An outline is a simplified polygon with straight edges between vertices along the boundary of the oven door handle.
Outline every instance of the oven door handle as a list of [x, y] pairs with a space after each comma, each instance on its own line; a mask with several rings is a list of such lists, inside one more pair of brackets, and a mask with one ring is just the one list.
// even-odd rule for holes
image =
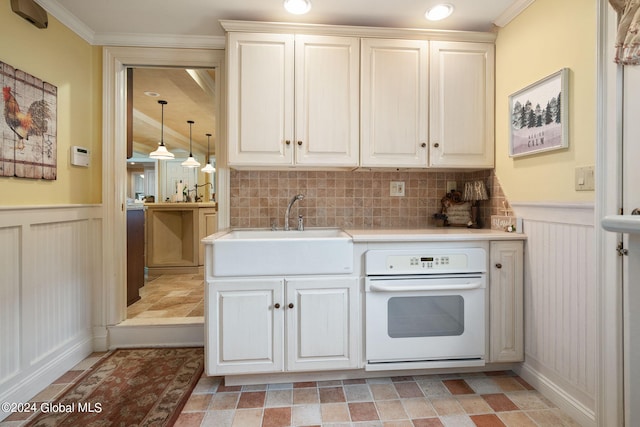
[[387, 286], [380, 284], [370, 284], [369, 290], [375, 292], [409, 292], [432, 291], [438, 291], [443, 290], [447, 291], [452, 290], [470, 290], [484, 287], [482, 282], [470, 282], [472, 283], [458, 284], [446, 284], [439, 285], [435, 284], [431, 285], [413, 286], [403, 286], [393, 285]]

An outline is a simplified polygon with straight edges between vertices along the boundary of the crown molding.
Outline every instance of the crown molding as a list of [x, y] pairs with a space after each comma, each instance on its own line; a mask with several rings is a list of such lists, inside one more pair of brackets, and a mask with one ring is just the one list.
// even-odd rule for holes
[[357, 37], [372, 37], [395, 38], [425, 40], [479, 42], [495, 43], [496, 33], [483, 32], [405, 28], [355, 26], [296, 23], [249, 21], [229, 20], [220, 20], [220, 25], [228, 32], [250, 32], [279, 33], [283, 32], [295, 34], [344, 36]]
[[66, 9], [56, 2], [52, 2], [45, 0], [35, 0], [39, 5], [64, 25], [90, 44], [95, 44], [94, 42], [95, 32]]
[[104, 46], [150, 47], [175, 48], [225, 49], [225, 36], [189, 36], [170, 34], [152, 34], [130, 33], [100, 33], [95, 35], [93, 44]]
[[503, 27], [510, 23], [514, 19], [536, 0], [515, 0], [499, 17], [494, 20], [494, 24], [499, 27]]
[[36, 0], [36, 2], [65, 26], [75, 33], [91, 45], [110, 46], [147, 47], [224, 49], [225, 45], [225, 40], [224, 36], [193, 36], [158, 34], [122, 33], [96, 33], [90, 28], [57, 2], [52, 2], [45, 0]]

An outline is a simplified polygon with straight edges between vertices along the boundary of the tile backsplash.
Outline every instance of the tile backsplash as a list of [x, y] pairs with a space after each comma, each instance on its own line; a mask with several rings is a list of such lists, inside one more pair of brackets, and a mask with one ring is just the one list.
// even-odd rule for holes
[[[480, 216], [484, 225], [489, 227], [489, 215], [498, 213], [506, 200], [493, 171], [463, 172], [449, 172], [427, 171], [423, 172], [333, 171], [243, 171], [231, 170], [230, 217], [232, 227], [248, 228], [283, 227], [285, 210], [291, 198], [297, 194], [304, 194], [304, 199], [295, 203], [291, 211], [290, 224], [295, 228], [298, 215], [303, 215], [306, 227], [379, 228], [422, 228], [434, 226], [433, 214], [441, 211], [441, 200], [447, 192], [447, 182], [456, 181], [458, 190], [462, 191], [465, 181], [484, 180], [491, 200], [480, 202]], [[390, 185], [392, 181], [404, 182], [405, 196], [390, 196]]]

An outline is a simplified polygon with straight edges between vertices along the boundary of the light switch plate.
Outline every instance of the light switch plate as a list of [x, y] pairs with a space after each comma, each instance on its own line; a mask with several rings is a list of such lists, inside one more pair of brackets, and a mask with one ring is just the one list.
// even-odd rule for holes
[[390, 196], [404, 196], [405, 194], [405, 182], [401, 181], [391, 181], [390, 184]]
[[594, 166], [586, 166], [584, 167], [576, 167], [575, 172], [575, 191], [595, 191], [595, 179]]

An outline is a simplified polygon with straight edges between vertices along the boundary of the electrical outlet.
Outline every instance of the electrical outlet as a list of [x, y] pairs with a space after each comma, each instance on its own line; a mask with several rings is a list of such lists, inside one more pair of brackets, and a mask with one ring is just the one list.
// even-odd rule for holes
[[390, 196], [404, 196], [405, 194], [405, 182], [401, 181], [391, 181], [390, 184]]
[[594, 166], [587, 166], [585, 167], [577, 167], [575, 170], [575, 191], [595, 191], [595, 181]]
[[446, 192], [448, 193], [452, 191], [453, 190], [457, 190], [457, 182], [455, 181], [447, 181], [446, 184]]

